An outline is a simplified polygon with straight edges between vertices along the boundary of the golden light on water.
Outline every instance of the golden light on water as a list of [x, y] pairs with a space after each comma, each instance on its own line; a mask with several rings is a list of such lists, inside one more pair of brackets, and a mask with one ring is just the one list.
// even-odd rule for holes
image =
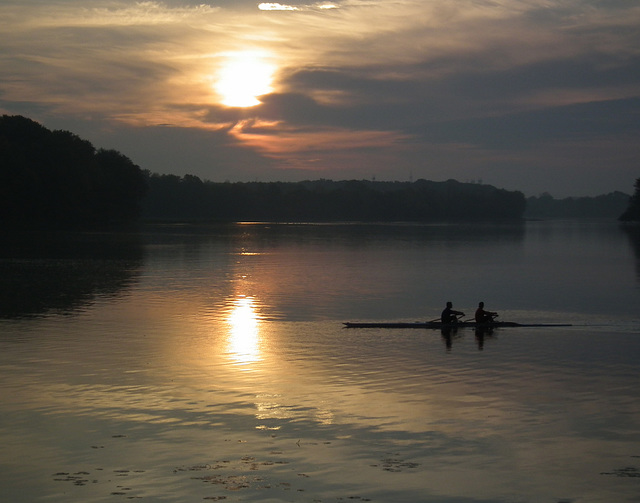
[[228, 320], [230, 326], [229, 351], [233, 360], [239, 363], [250, 363], [260, 360], [260, 339], [259, 326], [260, 322], [254, 299], [250, 297], [241, 296], [233, 300], [233, 307], [229, 315]]
[[269, 62], [268, 54], [252, 51], [227, 54], [225, 62], [217, 75], [214, 86], [215, 91], [220, 95], [221, 103], [230, 107], [251, 107], [260, 104], [258, 97], [273, 92], [272, 83], [275, 66]]

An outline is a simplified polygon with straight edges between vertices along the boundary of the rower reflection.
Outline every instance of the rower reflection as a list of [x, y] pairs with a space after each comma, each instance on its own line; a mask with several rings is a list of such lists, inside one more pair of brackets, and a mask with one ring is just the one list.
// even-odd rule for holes
[[447, 352], [451, 352], [452, 347], [454, 338], [458, 338], [457, 332], [457, 328], [447, 327], [442, 329], [441, 330], [442, 340], [443, 340]]
[[484, 348], [485, 338], [489, 338], [493, 337], [494, 330], [493, 327], [475, 327], [475, 336], [478, 347], [478, 350], [482, 351]]
[[259, 326], [260, 322], [254, 299], [251, 297], [242, 296], [235, 299], [228, 320], [230, 326], [229, 351], [230, 355], [236, 362], [244, 364], [254, 362], [260, 360], [260, 340]]

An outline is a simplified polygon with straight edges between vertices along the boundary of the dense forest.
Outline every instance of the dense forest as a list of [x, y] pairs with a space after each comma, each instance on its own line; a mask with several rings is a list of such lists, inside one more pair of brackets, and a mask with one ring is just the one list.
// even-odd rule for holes
[[617, 219], [625, 210], [629, 203], [629, 195], [621, 192], [618, 191], [594, 197], [572, 197], [561, 199], [556, 199], [545, 193], [540, 196], [527, 198], [527, 204], [524, 217], [528, 219], [564, 219], [597, 218]]
[[138, 218], [140, 211], [140, 202], [147, 191], [146, 174], [129, 159], [115, 150], [95, 149], [91, 143], [67, 131], [51, 131], [28, 118], [4, 115], [0, 119], [0, 223], [5, 226], [30, 225], [44, 225], [56, 227], [93, 227], [126, 223]]
[[627, 222], [640, 222], [640, 177], [635, 182], [635, 191], [629, 200], [629, 203], [627, 208], [624, 212], [619, 218], [620, 221]]
[[318, 222], [325, 221], [436, 221], [521, 219], [526, 203], [523, 193], [503, 190], [487, 185], [460, 183], [456, 181], [436, 182], [421, 180], [414, 182], [380, 182], [360, 180], [340, 181], [323, 180], [296, 182], [213, 183], [188, 174], [183, 177], [153, 174], [148, 178], [149, 192], [144, 202], [143, 214], [146, 219], [173, 220], [272, 221]]
[[329, 181], [220, 183], [203, 180], [195, 176], [162, 175], [143, 170], [122, 154], [114, 150], [97, 149], [89, 142], [68, 131], [51, 131], [26, 117], [5, 115], [0, 118], [0, 226], [95, 227], [128, 223], [140, 218], [153, 221], [285, 221], [289, 222], [386, 221], [424, 222], [429, 221], [512, 220], [526, 218], [619, 218], [623, 220], [640, 220], [640, 178], [636, 182], [636, 192], [633, 197], [617, 192], [593, 198], [571, 198], [556, 200], [547, 194], [526, 199], [521, 192], [504, 190], [488, 185], [449, 181], [381, 182], [363, 180]]

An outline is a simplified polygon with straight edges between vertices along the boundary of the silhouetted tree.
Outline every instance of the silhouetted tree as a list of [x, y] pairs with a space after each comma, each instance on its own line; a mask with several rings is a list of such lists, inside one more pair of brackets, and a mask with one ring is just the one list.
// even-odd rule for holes
[[126, 222], [137, 218], [140, 212], [140, 202], [147, 190], [146, 177], [139, 167], [118, 151], [101, 149], [96, 152], [94, 165], [95, 174], [90, 182], [92, 186], [90, 192], [94, 196], [95, 219], [99, 221], [107, 221]]
[[139, 204], [146, 191], [146, 179], [142, 171], [128, 158], [114, 150], [96, 150], [91, 143], [68, 131], [51, 131], [36, 122], [21, 116], [5, 116], [0, 117], [0, 222], [4, 225], [46, 225], [60, 227], [82, 227], [130, 222], [140, 214]]
[[634, 185], [635, 191], [629, 201], [629, 205], [625, 212], [619, 217], [619, 220], [624, 221], [640, 221], [640, 178], [637, 178]]

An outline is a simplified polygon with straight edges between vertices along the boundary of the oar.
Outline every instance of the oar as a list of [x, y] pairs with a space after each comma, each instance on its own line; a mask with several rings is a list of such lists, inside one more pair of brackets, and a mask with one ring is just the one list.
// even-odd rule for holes
[[[465, 316], [463, 315], [456, 315], [455, 314], [456, 318], [455, 322], [462, 322], [464, 323], [466, 321], [461, 320], [462, 316]], [[441, 322], [441, 318], [438, 318], [434, 320], [427, 323]]]

